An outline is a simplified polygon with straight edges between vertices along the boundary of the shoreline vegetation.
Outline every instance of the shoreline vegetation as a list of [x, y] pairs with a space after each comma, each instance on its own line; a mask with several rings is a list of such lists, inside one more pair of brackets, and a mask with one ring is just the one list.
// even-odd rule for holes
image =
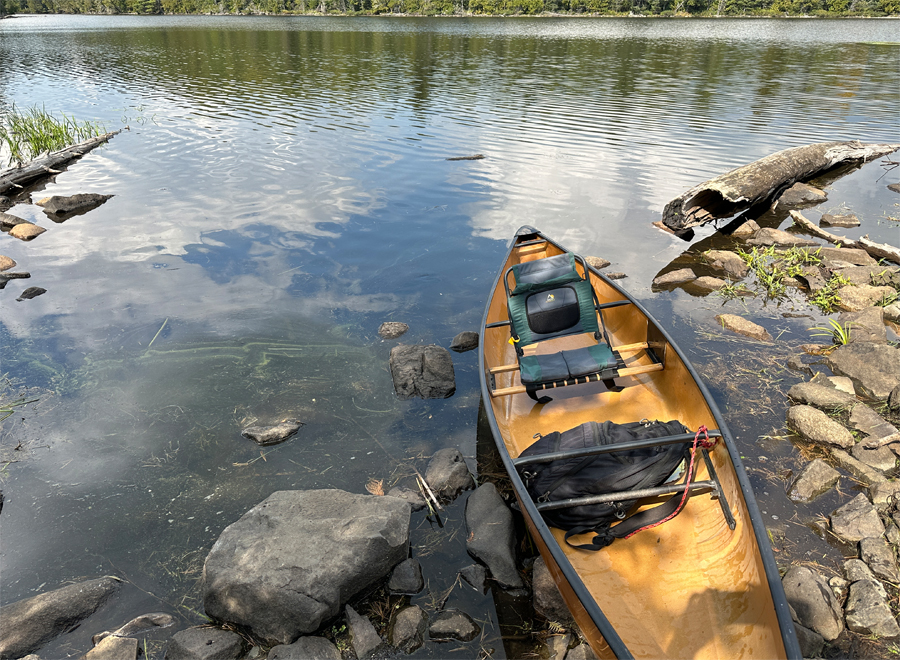
[[688, 18], [792, 18], [900, 17], [900, 0], [0, 0], [0, 19], [15, 14], [174, 15], [231, 15], [302, 16], [306, 15], [428, 17], [433, 16], [456, 17], [501, 16], [630, 18], [641, 17]]

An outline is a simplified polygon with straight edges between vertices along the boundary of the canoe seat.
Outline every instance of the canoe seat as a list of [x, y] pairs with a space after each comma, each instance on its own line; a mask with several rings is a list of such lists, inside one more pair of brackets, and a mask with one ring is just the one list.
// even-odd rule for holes
[[[588, 267], [582, 257], [569, 252], [558, 255], [516, 264], [507, 269], [503, 276], [507, 299], [511, 342], [515, 347], [522, 388], [517, 387], [494, 391], [494, 396], [524, 391], [533, 399], [542, 403], [550, 402], [550, 397], [537, 397], [536, 392], [545, 389], [594, 381], [608, 381], [608, 386], [613, 387], [612, 378], [657, 370], [663, 368], [652, 352], [648, 351], [655, 364], [627, 369], [620, 351], [612, 347], [603, 323], [603, 309], [631, 303], [628, 299], [600, 304], [590, 281]], [[581, 334], [592, 335], [596, 345], [544, 354], [525, 354], [524, 348], [546, 340]], [[492, 374], [516, 368], [510, 364], [491, 370]], [[648, 343], [628, 345], [629, 350], [647, 349]]]

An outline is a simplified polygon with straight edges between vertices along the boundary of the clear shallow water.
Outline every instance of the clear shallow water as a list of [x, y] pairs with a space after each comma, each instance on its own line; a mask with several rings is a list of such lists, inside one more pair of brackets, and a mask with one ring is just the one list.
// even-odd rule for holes
[[[514, 229], [532, 223], [574, 250], [606, 257], [706, 373], [749, 459], [764, 511], [787, 507], [756, 455], [792, 456], [788, 443], [757, 446], [758, 435], [778, 433], [784, 412], [780, 390], [800, 377], [772, 367], [774, 396], [751, 375], [736, 388], [721, 378], [754, 360], [754, 348], [709, 331], [722, 299], [650, 291], [650, 281], [689, 245], [652, 227], [666, 201], [706, 178], [787, 147], [829, 139], [900, 142], [896, 112], [899, 50], [891, 21], [698, 21], [539, 19], [395, 19], [41, 16], [0, 21], [0, 101], [131, 127], [32, 194], [114, 193], [104, 206], [58, 225], [46, 219], [39, 207], [22, 204], [9, 211], [49, 228], [27, 245], [1, 235], [0, 249], [33, 277], [8, 284], [2, 298], [0, 373], [41, 391], [40, 401], [2, 423], [3, 472], [2, 604], [75, 580], [110, 572], [130, 580], [117, 604], [92, 626], [112, 627], [151, 609], [178, 612], [183, 626], [199, 621], [196, 579], [205, 554], [222, 529], [276, 489], [335, 487], [363, 493], [368, 479], [405, 480], [439, 447], [459, 446], [476, 470], [477, 373], [474, 352], [455, 356], [457, 394], [448, 400], [399, 402], [393, 397], [387, 363], [392, 342], [381, 342], [376, 330], [384, 319], [410, 323], [402, 342], [448, 344], [455, 333], [477, 329], [487, 291]], [[833, 184], [827, 211], [848, 206], [863, 219], [862, 234], [896, 243], [896, 204], [879, 163]], [[466, 559], [461, 507], [449, 513], [445, 536], [418, 527], [413, 541], [433, 593], [443, 594]], [[810, 312], [802, 302], [770, 304], [729, 302], [725, 310], [752, 314], [783, 337], [785, 357], [806, 340], [811, 320], [782, 317], [787, 309]], [[286, 417], [307, 422], [293, 441], [261, 452], [238, 434], [243, 427]], [[493, 601], [456, 589], [449, 601], [492, 623], [497, 617]], [[84, 629], [50, 647], [56, 653], [82, 654], [94, 629]], [[41, 286], [49, 292], [30, 301], [14, 302], [25, 286]], [[497, 626], [485, 626], [497, 657], [503, 654]], [[477, 162], [444, 159], [483, 153]]]

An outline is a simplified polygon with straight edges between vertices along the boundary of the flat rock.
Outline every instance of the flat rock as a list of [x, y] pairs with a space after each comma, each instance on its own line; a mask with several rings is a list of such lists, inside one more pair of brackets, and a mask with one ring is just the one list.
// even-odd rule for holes
[[838, 215], [828, 214], [826, 213], [821, 216], [819, 224], [820, 227], [839, 227], [850, 228], [859, 226], [860, 222], [857, 216], [853, 214]]
[[888, 422], [870, 407], [862, 402], [853, 407], [849, 421], [851, 427], [864, 434], [869, 439], [880, 439], [894, 434], [898, 432], [897, 428]]
[[341, 660], [341, 653], [333, 643], [324, 637], [310, 636], [301, 637], [295, 642], [289, 645], [278, 645], [271, 648], [265, 660]]
[[388, 588], [392, 594], [414, 595], [422, 591], [424, 587], [424, 582], [421, 566], [417, 560], [413, 558], [408, 558], [395, 567], [388, 582]]
[[434, 616], [428, 628], [429, 635], [432, 639], [441, 640], [453, 639], [466, 642], [473, 639], [481, 632], [480, 628], [470, 616], [460, 610], [446, 610]]
[[766, 329], [759, 325], [740, 316], [732, 314], [719, 314], [715, 318], [723, 328], [744, 336], [761, 341], [769, 342], [773, 339]]
[[138, 640], [134, 638], [114, 636], [109, 636], [102, 640], [84, 656], [84, 660], [136, 660], [138, 657]]
[[243, 654], [246, 648], [246, 644], [241, 636], [233, 632], [209, 626], [196, 626], [176, 633], [170, 641], [165, 654], [165, 660], [238, 660]]
[[861, 443], [857, 443], [851, 450], [851, 455], [858, 460], [878, 471], [884, 473], [896, 467], [897, 458], [893, 451], [888, 447], [884, 446], [873, 449], [868, 449]]
[[851, 311], [860, 311], [864, 309], [879, 304], [897, 293], [891, 286], [851, 285], [839, 287], [836, 292], [838, 299], [837, 307], [842, 310]]
[[843, 619], [840, 606], [825, 579], [817, 572], [806, 566], [792, 566], [785, 574], [782, 581], [787, 600], [796, 613], [799, 623], [821, 635], [824, 639], [830, 641], [836, 639], [843, 630]]
[[858, 480], [866, 484], [874, 486], [880, 482], [885, 481], [884, 475], [878, 470], [855, 458], [849, 453], [841, 449], [835, 447], [830, 449], [832, 459], [842, 468], [851, 474]]
[[900, 636], [900, 629], [885, 598], [880, 594], [874, 582], [870, 580], [860, 580], [850, 585], [845, 608], [845, 616], [848, 629], [859, 634], [870, 635], [886, 638], [894, 638]]
[[778, 197], [777, 202], [778, 206], [786, 206], [793, 207], [813, 205], [818, 204], [827, 200], [827, 195], [823, 190], [802, 182], [797, 182], [785, 191]]
[[[883, 480], [871, 485], [868, 489], [869, 495], [872, 502], [876, 509], [882, 512], [886, 512], [892, 507], [895, 500], [900, 499], [900, 481]], [[891, 525], [886, 533], [897, 534], [897, 529], [895, 525]]]
[[467, 552], [487, 566], [493, 578], [504, 588], [520, 588], [524, 584], [515, 566], [515, 532], [512, 514], [492, 482], [485, 482], [469, 495], [466, 505], [465, 515], [468, 532], [466, 543]]
[[702, 276], [691, 281], [691, 285], [706, 291], [713, 291], [718, 290], [728, 285], [727, 281], [723, 279], [709, 276]]
[[843, 568], [844, 574], [846, 578], [846, 585], [847, 589], [851, 583], [863, 580], [867, 580], [876, 583], [879, 591], [884, 597], [887, 597], [887, 593], [882, 585], [877, 580], [869, 567], [861, 559], [855, 558], [851, 558], [844, 561]]
[[275, 445], [285, 441], [297, 432], [303, 425], [303, 423], [295, 420], [287, 420], [276, 425], [270, 426], [255, 426], [244, 429], [241, 434], [245, 438], [252, 440], [261, 446], [266, 446]]
[[399, 398], [406, 399], [417, 397], [425, 399], [451, 397], [455, 392], [455, 375], [452, 359], [447, 349], [434, 345], [405, 345], [401, 344], [391, 349], [390, 367], [395, 390]]
[[855, 441], [851, 433], [840, 424], [830, 418], [822, 411], [807, 405], [796, 405], [788, 409], [787, 416], [787, 426], [805, 440], [814, 443], [835, 446], [848, 449], [855, 445]]
[[464, 490], [474, 488], [475, 482], [461, 453], [456, 448], [444, 448], [434, 454], [426, 470], [425, 479], [428, 484], [438, 496], [448, 499], [454, 499]]
[[463, 331], [456, 335], [451, 342], [450, 349], [458, 353], [470, 351], [478, 347], [479, 341], [479, 335], [477, 332], [469, 331]]
[[665, 273], [655, 278], [652, 283], [653, 286], [663, 286], [679, 284], [695, 280], [697, 276], [691, 268], [682, 268]]
[[70, 585], [0, 607], [0, 657], [18, 658], [37, 650], [42, 646], [59, 635], [70, 630], [96, 611], [117, 592], [121, 581], [113, 577], [104, 577]]
[[866, 342], [887, 343], [887, 337], [885, 325], [883, 307], [868, 307], [862, 310], [854, 312], [843, 312], [838, 317], [837, 322], [844, 327], [849, 327], [849, 342]]
[[895, 584], [900, 583], [900, 572], [898, 572], [897, 560], [894, 551], [883, 537], [871, 537], [862, 539], [859, 543], [860, 558], [870, 569], [875, 576], [882, 580]]
[[487, 572], [485, 567], [480, 564], [473, 564], [460, 570], [459, 575], [470, 585], [475, 589], [483, 594], [487, 593]]
[[863, 249], [843, 247], [822, 246], [814, 250], [809, 250], [816, 254], [820, 259], [826, 262], [839, 262], [859, 266], [864, 266], [876, 264], [876, 260]]
[[598, 270], [606, 268], [612, 263], [608, 260], [602, 258], [594, 256], [585, 256], [584, 258], [587, 264], [592, 268]]
[[627, 274], [623, 272], [609, 272], [604, 274], [608, 279], [613, 280], [617, 280], [626, 278]]
[[0, 255], [0, 272], [6, 271], [16, 266], [17, 262], [10, 258], [4, 255]]
[[703, 253], [707, 262], [713, 269], [723, 271], [733, 279], [741, 279], [746, 276], [749, 270], [748, 264], [735, 252], [719, 250], [710, 250]]
[[826, 362], [833, 373], [851, 378], [856, 391], [869, 398], [880, 400], [886, 399], [894, 388], [900, 385], [900, 350], [890, 345], [877, 344], [869, 342], [860, 342], [839, 347], [826, 358]]
[[557, 623], [567, 628], [574, 625], [574, 619], [563, 598], [543, 558], [539, 556], [534, 563], [532, 571], [532, 590], [533, 606], [536, 612], [549, 621]]
[[92, 193], [86, 193], [67, 196], [52, 196], [44, 198], [36, 202], [37, 205], [43, 207], [44, 211], [49, 214], [60, 215], [72, 215], [89, 211], [100, 206], [114, 196]]
[[805, 246], [818, 245], [817, 242], [782, 230], [770, 228], [761, 228], [746, 242], [750, 245], [767, 246]]
[[207, 556], [203, 573], [203, 597], [206, 614], [214, 619], [249, 628], [255, 636], [272, 644], [291, 644], [297, 637], [316, 631], [325, 621], [337, 616], [345, 603], [387, 577], [393, 568], [408, 557], [410, 505], [399, 498], [358, 495], [335, 489], [301, 491], [277, 491], [223, 531]]
[[373, 655], [376, 650], [383, 645], [383, 642], [369, 619], [357, 613], [353, 608], [348, 605], [345, 609], [346, 618], [351, 641], [351, 645], [356, 656], [359, 660], [363, 660]]
[[885, 529], [876, 509], [863, 493], [859, 493], [854, 499], [836, 510], [831, 515], [831, 527], [836, 535], [847, 541], [855, 543], [865, 538], [883, 536]]
[[397, 322], [383, 322], [379, 328], [378, 333], [383, 339], [394, 339], [398, 338], [404, 334], [409, 330], [409, 326], [405, 323]]
[[389, 638], [390, 644], [408, 654], [412, 653], [424, 644], [424, 634], [427, 627], [427, 620], [424, 612], [417, 604], [400, 610], [392, 621], [389, 632]]
[[9, 230], [9, 235], [24, 241], [30, 241], [43, 233], [47, 230], [43, 228], [28, 222], [24, 222], [16, 225]]
[[791, 500], [806, 503], [811, 502], [833, 487], [840, 478], [840, 473], [818, 457], [806, 465], [800, 472], [789, 488], [788, 493]]
[[858, 402], [855, 397], [835, 388], [811, 382], [804, 382], [793, 385], [789, 390], [787, 395], [791, 401], [824, 410], [831, 410], [846, 409], [851, 407]]
[[840, 275], [855, 285], [861, 286], [865, 285], [884, 286], [897, 285], [900, 281], [900, 267], [877, 264], [868, 253], [860, 250], [870, 261], [860, 264], [842, 268], [837, 271]]

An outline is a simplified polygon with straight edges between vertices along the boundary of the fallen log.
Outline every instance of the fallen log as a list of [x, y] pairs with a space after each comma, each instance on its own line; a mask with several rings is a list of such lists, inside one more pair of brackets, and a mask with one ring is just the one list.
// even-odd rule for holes
[[769, 200], [798, 181], [806, 181], [840, 164], [865, 162], [900, 150], [900, 144], [864, 144], [858, 141], [819, 143], [783, 150], [699, 184], [668, 203], [663, 212], [663, 224], [673, 230], [681, 231], [718, 219], [731, 217], [744, 210]]
[[886, 259], [900, 264], [900, 248], [895, 247], [888, 244], [876, 243], [870, 240], [865, 236], [857, 240], [833, 234], [817, 226], [799, 212], [791, 210], [790, 215], [794, 222], [806, 232], [835, 244], [839, 244], [844, 247], [850, 247], [864, 250], [874, 257]]
[[19, 167], [15, 167], [0, 171], [0, 195], [6, 195], [10, 192], [14, 192], [39, 179], [47, 176], [60, 173], [58, 168], [77, 158], [106, 142], [122, 130], [118, 130], [113, 132], [104, 134], [58, 151], [47, 154]]

